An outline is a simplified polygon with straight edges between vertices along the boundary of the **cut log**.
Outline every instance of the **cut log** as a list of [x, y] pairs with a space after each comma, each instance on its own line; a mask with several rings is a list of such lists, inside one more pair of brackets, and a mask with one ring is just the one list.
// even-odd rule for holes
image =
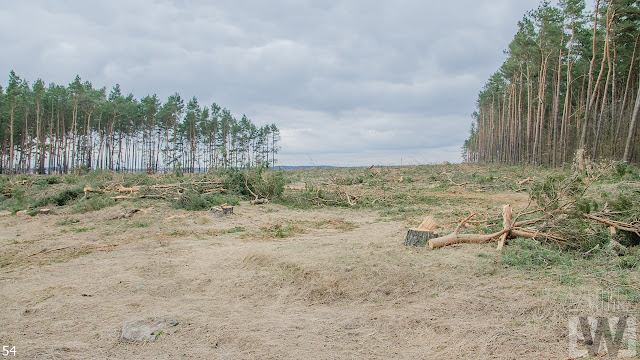
[[227, 190], [223, 188], [213, 188], [211, 189], [207, 189], [202, 192], [207, 194], [216, 192], [221, 193], [226, 193]]
[[104, 190], [94, 189], [88, 186], [85, 186], [83, 190], [86, 196], [87, 193], [104, 193]]
[[145, 195], [140, 195], [139, 198], [158, 199], [164, 199], [168, 198], [164, 195], [148, 194], [143, 194]]
[[438, 237], [438, 234], [432, 231], [426, 230], [419, 228], [410, 228], [406, 236], [404, 244], [406, 246], [425, 246], [430, 240]]
[[215, 216], [220, 217], [228, 216], [233, 214], [233, 207], [225, 204], [224, 205], [211, 207], [209, 211], [210, 212], [214, 214]]
[[508, 231], [504, 230], [496, 233], [483, 235], [475, 234], [459, 234], [456, 232], [445, 236], [432, 239], [429, 240], [429, 247], [432, 249], [438, 248], [454, 244], [463, 243], [486, 243], [502, 235]]
[[42, 208], [44, 209], [39, 209], [39, 214], [45, 215], [50, 214], [51, 210], [47, 208]]
[[528, 178], [522, 180], [518, 182], [518, 185], [522, 186], [523, 185], [534, 181], [534, 179], [530, 177], [526, 177]]
[[140, 187], [139, 186], [129, 187], [123, 187], [121, 186], [117, 188], [117, 191], [121, 193], [137, 193], [140, 189]]
[[132, 199], [132, 197], [128, 196], [114, 196], [109, 198], [112, 200], [117, 201], [123, 200]]

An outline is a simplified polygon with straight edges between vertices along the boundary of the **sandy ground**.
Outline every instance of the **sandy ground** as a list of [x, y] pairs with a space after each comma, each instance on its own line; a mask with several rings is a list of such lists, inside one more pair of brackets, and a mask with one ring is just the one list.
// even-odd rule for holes
[[[493, 244], [453, 246], [435, 251], [403, 247], [406, 229], [420, 219], [399, 221], [381, 217], [378, 213], [341, 209], [293, 210], [277, 205], [251, 206], [244, 202], [235, 208], [235, 215], [219, 219], [208, 213], [174, 210], [165, 205], [141, 203], [134, 205], [144, 209], [128, 218], [111, 219], [127, 212], [121, 205], [86, 214], [57, 214], [32, 216], [0, 216], [0, 243], [4, 260], [0, 269], [0, 345], [15, 346], [18, 359], [383, 359], [395, 358], [567, 359], [567, 318], [574, 308], [587, 306], [586, 300], [575, 300], [591, 289], [574, 289], [502, 265]], [[136, 344], [120, 341], [121, 327], [129, 321], [157, 317], [176, 318], [180, 325], [166, 330], [156, 341]], [[292, 236], [278, 238], [278, 227]]]

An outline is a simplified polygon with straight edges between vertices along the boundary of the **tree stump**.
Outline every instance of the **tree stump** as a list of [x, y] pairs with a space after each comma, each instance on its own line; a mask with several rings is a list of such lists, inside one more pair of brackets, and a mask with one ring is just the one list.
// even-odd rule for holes
[[406, 246], [424, 246], [428, 243], [429, 239], [437, 238], [438, 234], [432, 231], [427, 230], [419, 228], [410, 228], [406, 236], [404, 244]]
[[210, 212], [212, 212], [215, 216], [220, 217], [228, 216], [233, 214], [233, 207], [225, 204], [225, 205], [211, 207], [209, 211]]

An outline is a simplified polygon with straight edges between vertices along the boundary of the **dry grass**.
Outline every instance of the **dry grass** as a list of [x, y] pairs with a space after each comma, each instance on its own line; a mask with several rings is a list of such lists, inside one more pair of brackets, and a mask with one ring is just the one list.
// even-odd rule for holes
[[[507, 202], [524, 207], [527, 197], [522, 192], [450, 186], [436, 191], [426, 186], [434, 180], [419, 177], [412, 168], [397, 168], [372, 178], [412, 177], [412, 182], [393, 183], [392, 196], [405, 192], [407, 198], [394, 200], [413, 204], [414, 212], [387, 212], [401, 206], [356, 208], [326, 207], [298, 210], [275, 204], [254, 207], [242, 202], [231, 217], [215, 218], [203, 213], [172, 209], [168, 204], [136, 203], [145, 209], [128, 219], [106, 220], [126, 211], [126, 204], [84, 214], [70, 214], [59, 208], [54, 215], [30, 217], [0, 216], [0, 307], [0, 345], [16, 346], [17, 358], [68, 359], [108, 358], [113, 359], [185, 359], [290, 358], [320, 359], [339, 358], [453, 358], [550, 359], [567, 358], [567, 318], [571, 314], [614, 315], [617, 311], [602, 306], [602, 293], [613, 286], [601, 279], [615, 279], [621, 272], [587, 273], [576, 267], [524, 270], [506, 265], [492, 244], [455, 246], [434, 251], [406, 248], [402, 244], [407, 227], [418, 225], [427, 212], [435, 217], [444, 233], [474, 208], [499, 212], [499, 205]], [[118, 341], [121, 324], [142, 317], [176, 317], [181, 323], [151, 344], [131, 344]], [[345, 184], [358, 174], [313, 171], [299, 174], [321, 182], [342, 174]], [[617, 306], [637, 307], [637, 299], [621, 296]], [[625, 284], [638, 282], [637, 269], [625, 272]], [[279, 238], [275, 225], [293, 230]], [[413, 196], [434, 198], [427, 206]], [[381, 185], [370, 185], [371, 192], [378, 191]], [[468, 170], [451, 167], [451, 172]], [[357, 189], [357, 184], [343, 185]]]

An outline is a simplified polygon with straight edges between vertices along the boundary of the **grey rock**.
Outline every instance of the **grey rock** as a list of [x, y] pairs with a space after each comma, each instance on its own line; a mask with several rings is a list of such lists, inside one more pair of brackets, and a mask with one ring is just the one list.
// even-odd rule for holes
[[122, 328], [121, 337], [121, 341], [133, 342], [137, 343], [151, 341], [155, 341], [167, 328], [177, 326], [179, 322], [175, 319], [169, 319], [150, 318], [144, 319], [137, 320], [124, 324]]

